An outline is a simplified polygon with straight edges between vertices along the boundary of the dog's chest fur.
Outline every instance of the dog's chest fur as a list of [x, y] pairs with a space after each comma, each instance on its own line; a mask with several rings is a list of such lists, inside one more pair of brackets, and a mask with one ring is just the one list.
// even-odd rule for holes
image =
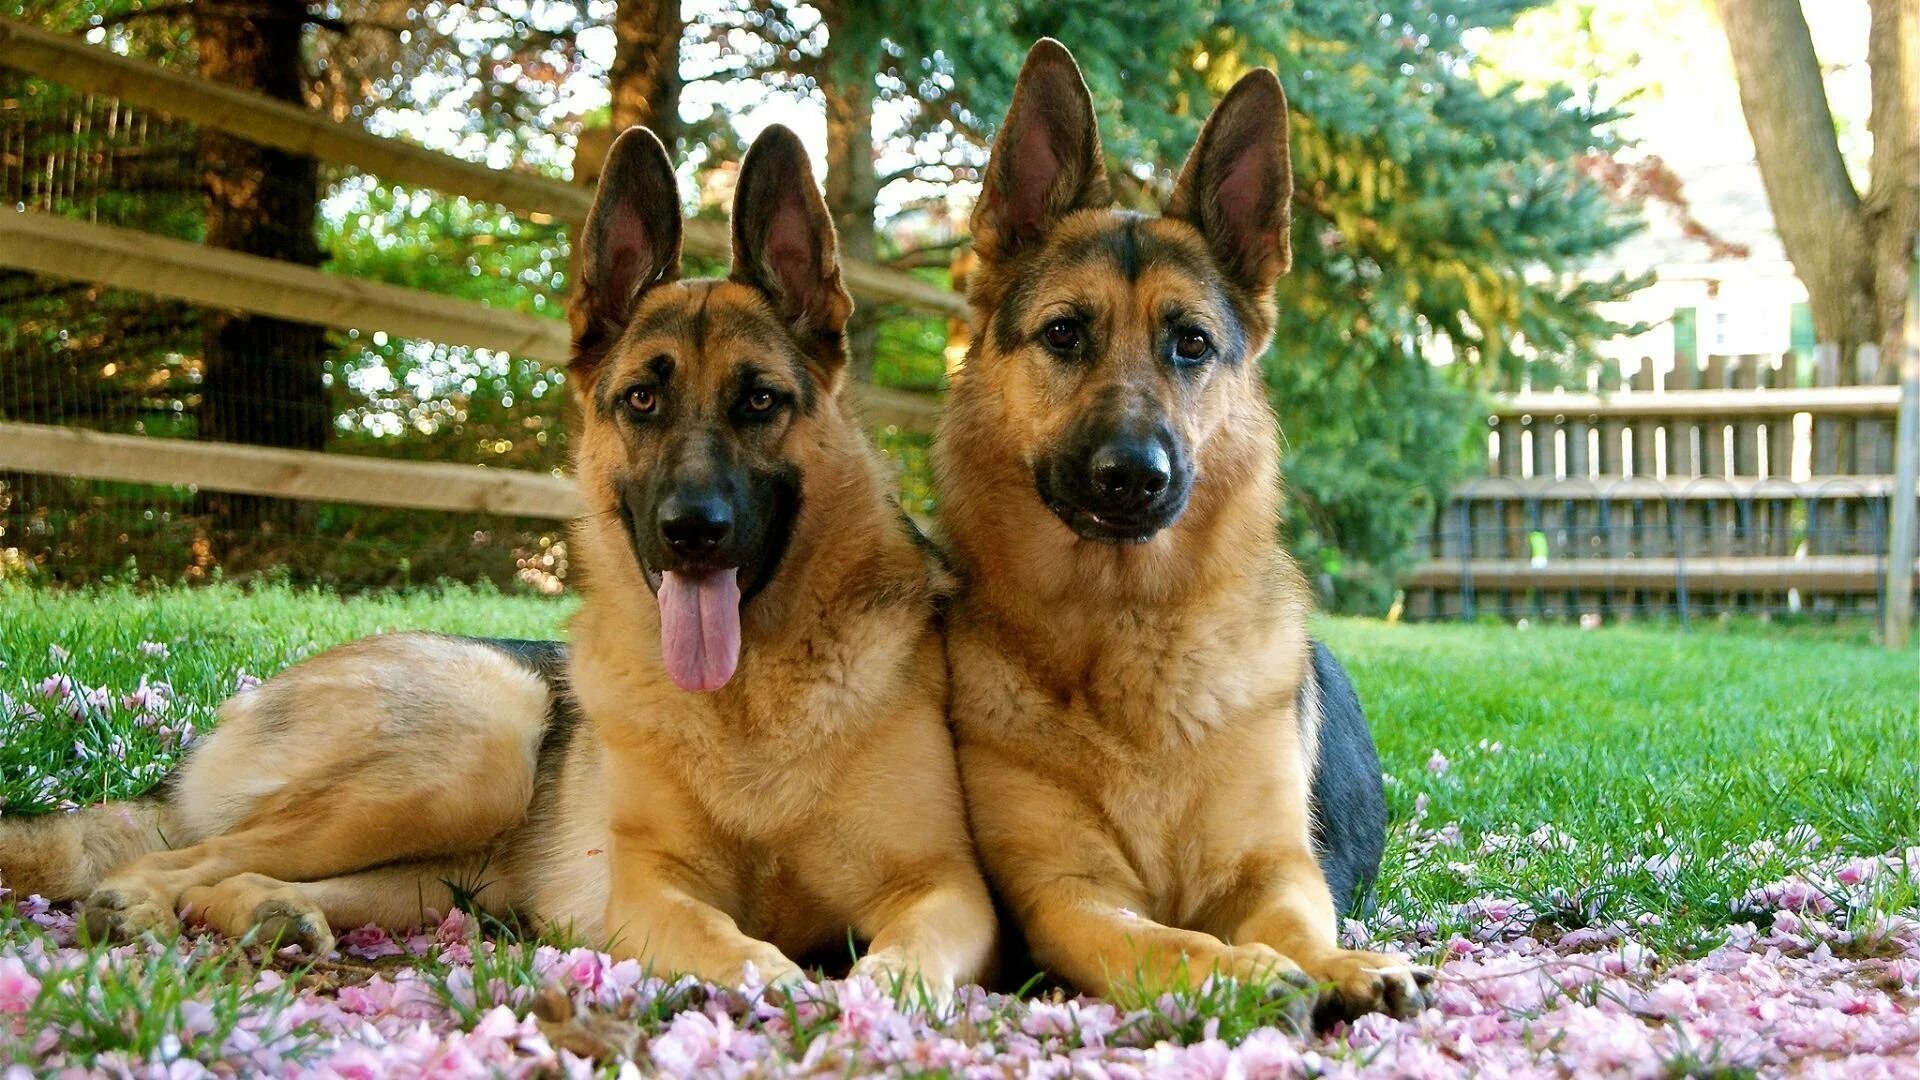
[[652, 635], [631, 614], [582, 612], [582, 620], [606, 621], [585, 637], [599, 643], [590, 664], [577, 665], [576, 689], [603, 738], [617, 753], [636, 752], [666, 766], [721, 833], [744, 839], [773, 839], [808, 820], [813, 807], [834, 788], [839, 762], [869, 726], [885, 719], [887, 702], [899, 699], [911, 656], [929, 629], [913, 609], [903, 606], [806, 621], [778, 641], [749, 643], [734, 682], [717, 693], [696, 696], [677, 691], [658, 674]]
[[1242, 853], [1266, 835], [1260, 818], [1284, 800], [1306, 800], [1295, 703], [1308, 656], [1304, 604], [1263, 596], [1177, 607], [1058, 608], [1034, 631], [1014, 630], [962, 605], [952, 623], [954, 717], [962, 742], [986, 742], [1034, 763], [1054, 781], [1097, 808], [1100, 822], [1154, 902], [1150, 917], [1187, 925], [1230, 884]]

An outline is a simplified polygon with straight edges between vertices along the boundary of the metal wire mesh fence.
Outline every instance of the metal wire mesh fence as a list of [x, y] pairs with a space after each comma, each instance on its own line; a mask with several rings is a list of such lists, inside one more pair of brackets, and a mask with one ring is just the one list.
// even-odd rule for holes
[[[431, 461], [476, 461], [552, 473], [564, 462], [563, 386], [550, 365], [479, 349], [250, 318], [242, 351], [246, 377], [226, 389], [208, 386], [208, 335], [231, 332], [237, 318], [222, 309], [21, 271], [0, 270], [0, 420], [163, 438], [202, 439], [211, 430], [273, 446], [315, 442], [282, 436], [318, 421], [323, 446], [357, 454]], [[351, 587], [395, 585], [444, 577], [556, 588], [566, 572], [560, 521], [295, 500], [0, 470], [0, 573], [78, 583], [131, 573], [188, 580], [267, 573]], [[182, 239], [195, 239], [204, 227], [195, 129], [126, 105], [0, 69], [0, 204]], [[318, 363], [276, 363], [317, 334]], [[551, 230], [525, 242], [552, 244]]]
[[[346, 587], [391, 586], [446, 577], [504, 583], [520, 580], [551, 590], [565, 577], [562, 523], [552, 520], [297, 500], [0, 470], [0, 552], [9, 572], [74, 583], [129, 574], [196, 580], [267, 573]], [[0, 418], [121, 434], [193, 440], [201, 432], [205, 395], [196, 334], [201, 308], [13, 273], [0, 281]], [[320, 374], [332, 450], [415, 461], [466, 461], [481, 457], [516, 468], [554, 472], [564, 460], [563, 390], [547, 366], [460, 348], [334, 333]], [[255, 380], [242, 402], [263, 412], [307, 407], [303, 392]], [[152, 326], [150, 336], [123, 335], [95, 322]], [[398, 380], [388, 362], [403, 355], [408, 379]]]

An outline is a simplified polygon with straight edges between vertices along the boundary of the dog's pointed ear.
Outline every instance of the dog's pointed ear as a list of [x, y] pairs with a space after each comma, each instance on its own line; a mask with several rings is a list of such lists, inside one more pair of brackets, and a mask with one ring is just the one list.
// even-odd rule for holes
[[621, 134], [608, 151], [591, 210], [580, 232], [579, 281], [569, 305], [575, 368], [596, 365], [605, 347], [623, 329], [641, 295], [651, 288], [679, 278], [682, 242], [682, 214], [677, 179], [660, 138], [644, 127], [633, 127]]
[[1079, 67], [1064, 45], [1045, 37], [1032, 47], [1017, 81], [1009, 111], [994, 140], [984, 181], [971, 221], [974, 249], [983, 261], [1004, 260], [1047, 233], [1061, 218], [1077, 210], [1109, 206], [1112, 200], [1090, 95]]
[[763, 131], [749, 148], [740, 170], [732, 216], [732, 280], [761, 290], [769, 299], [807, 355], [808, 364], [829, 392], [835, 390], [846, 359], [844, 329], [853, 309], [853, 301], [842, 283], [836, 234], [803, 144], [791, 130], [775, 123]]
[[1241, 78], [1209, 117], [1176, 182], [1165, 216], [1187, 221], [1201, 233], [1228, 275], [1251, 294], [1263, 296], [1290, 267], [1290, 205], [1292, 190], [1286, 97], [1276, 76], [1267, 69], [1256, 69]]

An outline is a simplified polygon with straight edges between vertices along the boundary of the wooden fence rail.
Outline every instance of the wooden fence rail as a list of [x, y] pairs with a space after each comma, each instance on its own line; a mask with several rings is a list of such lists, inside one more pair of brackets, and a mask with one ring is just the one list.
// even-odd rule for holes
[[[0, 210], [0, 265], [61, 278], [94, 282], [141, 293], [345, 330], [383, 331], [396, 337], [491, 349], [555, 364], [565, 364], [569, 349], [569, 327], [558, 319], [490, 308], [478, 303], [407, 288], [335, 275], [270, 259], [216, 249], [133, 230], [81, 222], [33, 211]], [[915, 432], [929, 431], [939, 409], [934, 396], [858, 383], [850, 388], [868, 422]]]
[[569, 329], [558, 319], [490, 308], [475, 302], [325, 272], [272, 259], [218, 249], [135, 230], [78, 221], [34, 211], [0, 210], [0, 266], [66, 279], [91, 282], [144, 294], [344, 330], [383, 331], [396, 337], [495, 350], [562, 365], [568, 360]]
[[329, 502], [567, 520], [582, 512], [573, 482], [550, 474], [457, 464], [411, 462], [352, 455], [102, 433], [66, 427], [0, 421], [0, 469], [139, 484], [189, 486], [209, 490]]
[[[363, 129], [263, 95], [199, 79], [7, 19], [0, 19], [0, 64], [70, 88], [113, 97], [266, 146], [349, 166], [385, 179], [502, 205], [517, 211], [545, 213], [565, 221], [582, 222], [591, 203], [591, 191], [560, 180], [476, 164]], [[851, 260], [841, 267], [847, 286], [861, 300], [899, 304], [937, 314], [964, 316], [964, 297], [907, 274]], [[717, 221], [691, 220], [687, 222], [684, 243], [692, 253], [723, 260], [731, 249], [726, 227]]]

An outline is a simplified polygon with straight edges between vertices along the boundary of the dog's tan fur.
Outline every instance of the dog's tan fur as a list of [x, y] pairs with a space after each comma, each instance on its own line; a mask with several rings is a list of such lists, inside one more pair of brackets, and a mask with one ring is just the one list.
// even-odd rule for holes
[[[944, 534], [962, 582], [948, 622], [953, 718], [974, 830], [991, 881], [1010, 908], [1038, 962], [1091, 993], [1218, 974], [1327, 986], [1322, 1014], [1416, 1007], [1421, 992], [1403, 962], [1337, 947], [1334, 909], [1310, 840], [1309, 769], [1295, 705], [1308, 665], [1308, 587], [1276, 540], [1280, 497], [1277, 434], [1257, 361], [1271, 335], [1272, 286], [1287, 263], [1285, 102], [1271, 73], [1254, 72], [1217, 109], [1160, 220], [1112, 211], [1086, 89], [1066, 49], [1045, 40], [1031, 54], [994, 151], [974, 224], [973, 347], [949, 397], [935, 456]], [[1122, 546], [1080, 539], [1035, 494], [1035, 462], [1079, 414], [1117, 396], [1164, 415], [1194, 452], [1196, 478], [1185, 514], [1146, 543]], [[1224, 340], [1237, 322], [1245, 341], [1197, 375], [1176, 374], [1152, 344], [1168, 310], [1192, 312]], [[1083, 313], [1107, 347], [1096, 362], [1064, 363], [1035, 344], [1037, 328], [1064, 309]]]
[[[571, 628], [570, 688], [581, 718], [556, 702], [554, 685], [492, 645], [421, 633], [357, 641], [318, 656], [225, 703], [217, 729], [156, 797], [60, 820], [0, 827], [0, 870], [14, 888], [86, 899], [86, 924], [121, 937], [174, 926], [177, 910], [232, 935], [258, 928], [324, 951], [336, 926], [410, 925], [466, 894], [491, 913], [521, 912], [660, 969], [736, 984], [750, 967], [765, 981], [798, 977], [796, 958], [829, 954], [852, 936], [871, 943], [854, 970], [892, 981], [918, 980], [936, 995], [980, 974], [993, 944], [993, 916], [971, 847], [945, 715], [946, 675], [928, 561], [888, 498], [888, 478], [837, 394], [848, 301], [839, 283], [833, 232], [797, 139], [779, 128], [760, 139], [744, 166], [741, 197], [769, 203], [736, 206], [736, 261], [731, 281], [678, 281], [679, 201], [664, 151], [649, 132], [629, 132], [615, 145], [585, 237], [588, 280], [575, 304], [576, 475], [589, 510], [573, 534], [585, 597]], [[621, 518], [620, 484], [654, 469], [660, 444], [617, 416], [624, 385], [658, 357], [670, 357], [687, 406], [674, 423], [708, 424], [750, 458], [796, 467], [802, 494], [782, 561], [742, 612], [740, 668], [723, 689], [705, 695], [679, 691], [662, 671], [659, 613]], [[741, 364], [752, 363], [798, 403], [782, 421], [728, 434], [724, 414]]]

